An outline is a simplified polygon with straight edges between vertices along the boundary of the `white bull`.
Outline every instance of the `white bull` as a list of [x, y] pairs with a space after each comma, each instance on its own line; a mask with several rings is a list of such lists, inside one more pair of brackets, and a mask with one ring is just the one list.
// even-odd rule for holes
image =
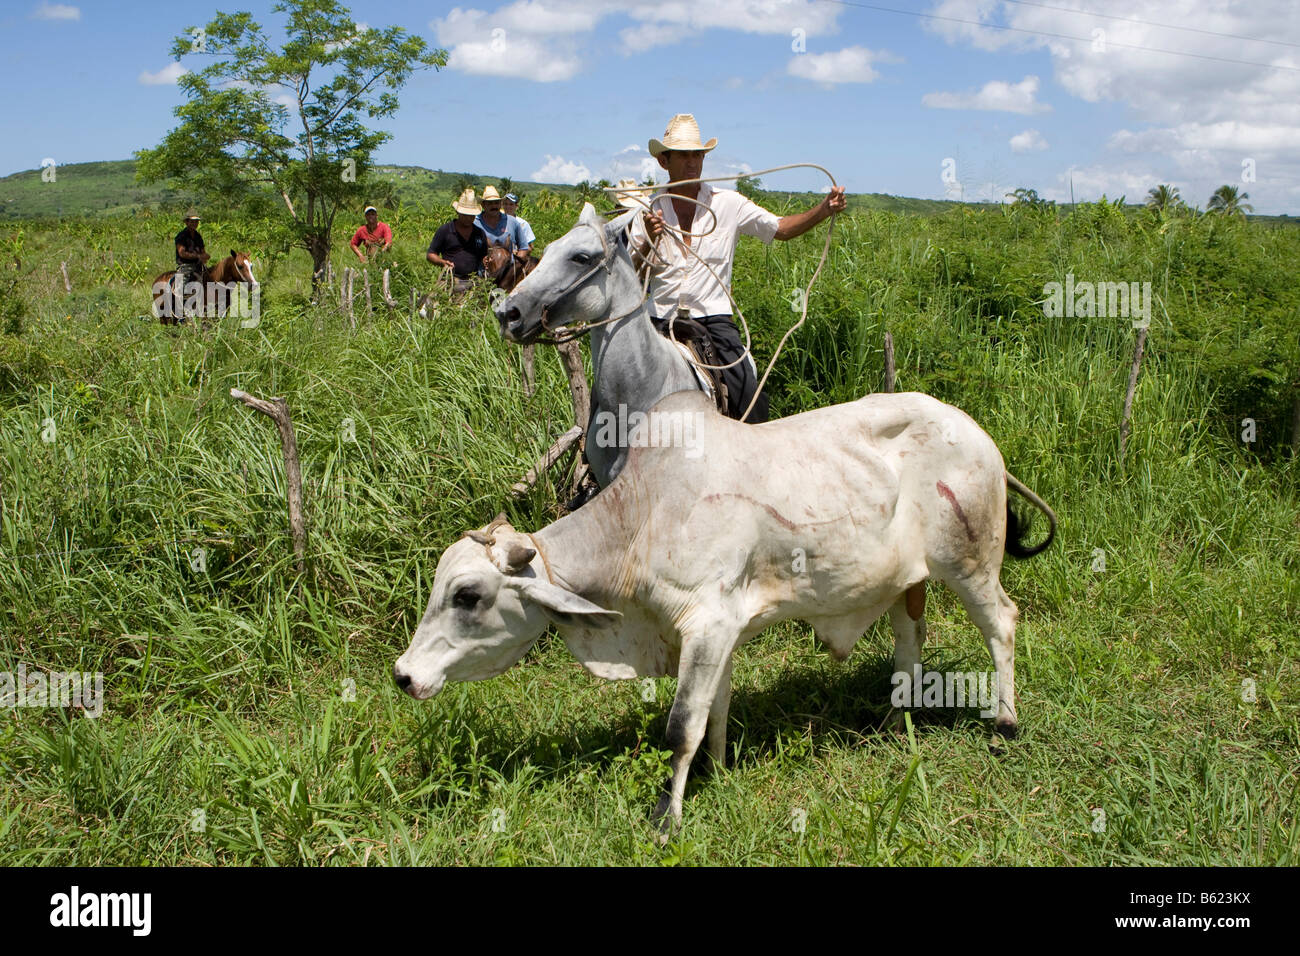
[[[896, 636], [894, 670], [911, 675], [922, 654], [924, 581], [936, 577], [952, 587], [987, 640], [997, 675], [996, 729], [1008, 737], [1015, 733], [1014, 636], [1018, 612], [999, 582], [1004, 550], [1019, 558], [1038, 553], [1050, 543], [1056, 522], [1049, 508], [1008, 473], [994, 441], [964, 412], [919, 393], [879, 395], [759, 425], [744, 425], [720, 416], [700, 393], [678, 392], [651, 409], [652, 431], [632, 434], [627, 465], [614, 482], [586, 506], [533, 534], [517, 532], [501, 518], [449, 546], [438, 564], [427, 608], [408, 648], [393, 667], [396, 683], [418, 700], [434, 696], [448, 680], [481, 680], [507, 671], [554, 622], [573, 655], [595, 676], [610, 679], [672, 675], [680, 678], [666, 729], [673, 770], [655, 814], [667, 827], [679, 822], [687, 771], [708, 727], [707, 750], [716, 762], [725, 760], [732, 652], [767, 626], [790, 618], [808, 621], [836, 658], [843, 660], [874, 621], [887, 610]], [[1006, 499], [1008, 484], [1048, 515], [1052, 531], [1042, 545], [1027, 549]], [[704, 455], [653, 442], [656, 433], [689, 445], [691, 433]]]

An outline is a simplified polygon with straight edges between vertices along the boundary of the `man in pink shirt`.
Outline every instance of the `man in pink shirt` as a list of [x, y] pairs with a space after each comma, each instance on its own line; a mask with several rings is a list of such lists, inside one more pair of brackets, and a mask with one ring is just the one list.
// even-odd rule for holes
[[[379, 221], [377, 208], [368, 205], [364, 211], [365, 224], [357, 229], [350, 243], [352, 249], [362, 263], [367, 263], [366, 250], [372, 253], [376, 251], [387, 252], [391, 247], [393, 240], [391, 228], [385, 223]], [[366, 251], [362, 250], [363, 243]]]

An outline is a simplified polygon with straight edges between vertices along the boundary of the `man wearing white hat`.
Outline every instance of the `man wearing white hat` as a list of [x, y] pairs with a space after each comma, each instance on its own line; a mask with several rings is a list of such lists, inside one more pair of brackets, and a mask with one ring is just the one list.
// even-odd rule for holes
[[378, 210], [373, 206], [367, 206], [364, 211], [365, 223], [357, 229], [350, 242], [351, 248], [363, 264], [367, 262], [366, 253], [387, 252], [391, 247], [393, 238], [390, 226], [378, 220]]
[[488, 250], [489, 241], [487, 236], [474, 220], [483, 210], [472, 189], [466, 189], [451, 205], [457, 214], [456, 218], [442, 225], [437, 231], [426, 252], [427, 261], [453, 273], [453, 292], [463, 292], [471, 288], [474, 277], [481, 272], [483, 259]]
[[[710, 183], [688, 183], [654, 194], [650, 211], [634, 219], [630, 246], [635, 264], [649, 263], [652, 278], [649, 290], [652, 319], [661, 331], [672, 316], [688, 316], [706, 327], [725, 365], [736, 360], [744, 351], [729, 298], [736, 242], [742, 233], [765, 241], [793, 239], [845, 207], [844, 188], [836, 186], [820, 203], [804, 213], [779, 218], [734, 190], [715, 189]], [[678, 114], [670, 121], [662, 139], [649, 140], [649, 152], [669, 174], [670, 181], [701, 179], [704, 156], [717, 145], [716, 137], [702, 143], [698, 124], [691, 114]], [[751, 356], [721, 372], [727, 384], [729, 414], [739, 419], [757, 390], [756, 368]], [[760, 393], [746, 422], [767, 421], [768, 403], [766, 395]], [[689, 233], [680, 240], [664, 226]]]

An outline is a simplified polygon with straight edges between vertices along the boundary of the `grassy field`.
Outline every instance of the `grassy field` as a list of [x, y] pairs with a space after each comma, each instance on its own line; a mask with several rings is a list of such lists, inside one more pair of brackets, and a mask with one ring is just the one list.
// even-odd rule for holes
[[[803, 328], [769, 384], [777, 416], [848, 399], [881, 388], [883, 331], [898, 342], [899, 390], [923, 390], [965, 408], [997, 440], [1010, 468], [1056, 508], [1060, 539], [1044, 556], [1006, 567], [1003, 584], [1022, 610], [1017, 652], [1021, 737], [996, 754], [975, 711], [921, 710], [905, 735], [888, 731], [892, 635], [879, 622], [846, 663], [835, 664], [801, 624], [774, 628], [737, 653], [728, 770], [691, 780], [682, 833], [661, 849], [647, 818], [668, 763], [660, 748], [675, 681], [607, 683], [588, 676], [551, 635], [506, 675], [417, 704], [395, 690], [389, 672], [423, 609], [437, 557], [452, 540], [507, 505], [507, 489], [569, 423], [567, 389], [555, 354], [539, 348], [537, 395], [522, 396], [517, 348], [501, 342], [482, 298], [424, 320], [380, 309], [351, 325], [333, 299], [309, 304], [306, 256], [265, 248], [261, 223], [221, 217], [203, 223], [210, 249], [247, 248], [262, 262], [263, 322], [250, 330], [231, 318], [205, 331], [164, 329], [148, 317], [147, 281], [168, 265], [174, 215], [27, 221], [0, 229], [0, 501], [0, 670], [103, 671], [106, 700], [98, 720], [59, 708], [0, 710], [0, 864], [66, 864], [1090, 864], [1295, 864], [1300, 843], [1300, 637], [1300, 467], [1289, 447], [1289, 418], [1300, 381], [1300, 231], [1198, 218], [1153, 219], [1101, 202], [1060, 219], [1026, 210], [954, 210], [929, 218], [866, 211], [842, 219]], [[1042, 287], [1066, 277], [1152, 283], [1156, 299], [1125, 462], [1118, 461], [1118, 425], [1135, 332], [1125, 319], [1045, 318]], [[789, 303], [821, 252], [820, 233], [772, 249], [742, 241], [735, 290], [753, 326], [760, 365], [794, 316]], [[288, 398], [297, 426], [311, 524], [307, 573], [293, 570], [278, 440], [269, 422], [228, 398], [231, 387]], [[983, 640], [947, 590], [932, 590], [927, 668], [988, 671]], [[399, 239], [391, 264], [397, 301], [431, 281], [421, 254], [448, 196], [386, 214]], [[546, 480], [510, 511], [516, 527], [534, 529], [555, 518], [558, 491]], [[577, 207], [561, 196], [550, 208], [524, 209], [540, 236], [553, 239], [573, 222]]]

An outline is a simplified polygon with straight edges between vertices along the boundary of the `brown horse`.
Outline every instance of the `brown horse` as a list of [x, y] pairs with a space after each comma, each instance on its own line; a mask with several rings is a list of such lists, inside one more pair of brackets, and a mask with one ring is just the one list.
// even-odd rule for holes
[[537, 267], [540, 259], [530, 255], [527, 259], [522, 261], [504, 246], [496, 245], [490, 247], [483, 261], [484, 274], [500, 289], [508, 293], [525, 277]]
[[177, 289], [175, 269], [157, 276], [152, 285], [154, 313], [163, 325], [174, 325], [185, 318], [187, 306], [191, 315], [202, 317], [224, 315], [227, 309], [230, 295], [237, 284], [251, 286], [254, 290], [259, 285], [252, 272], [252, 261], [248, 255], [232, 249], [230, 256], [219, 261], [215, 266], [204, 267], [202, 289], [193, 288]]

